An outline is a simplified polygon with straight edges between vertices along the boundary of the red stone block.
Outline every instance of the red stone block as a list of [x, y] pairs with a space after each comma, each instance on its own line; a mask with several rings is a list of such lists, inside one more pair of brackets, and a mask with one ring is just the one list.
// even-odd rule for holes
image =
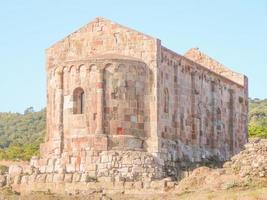
[[117, 135], [124, 135], [124, 129], [120, 127], [118, 127], [117, 130]]
[[103, 45], [103, 41], [101, 40], [95, 40], [97, 41], [93, 41], [92, 45], [94, 46], [98, 46]]
[[101, 82], [97, 82], [96, 84], [96, 88], [103, 88], [103, 83]]
[[109, 113], [111, 110], [111, 108], [109, 107], [105, 107], [104, 110], [104, 112]]
[[139, 129], [143, 130], [144, 128], [144, 123], [138, 123], [138, 129]]

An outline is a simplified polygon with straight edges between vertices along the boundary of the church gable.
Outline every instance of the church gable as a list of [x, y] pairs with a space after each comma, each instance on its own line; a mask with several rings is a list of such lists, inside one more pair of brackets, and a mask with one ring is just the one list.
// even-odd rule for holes
[[96, 55], [109, 54], [117, 54], [125, 56], [129, 56], [137, 58], [142, 60], [149, 64], [156, 60], [157, 44], [157, 39], [153, 38], [149, 36], [134, 30], [125, 27], [106, 19], [102, 18], [96, 18], [96, 19], [52, 46], [46, 52], [48, 60], [47, 65], [48, 68], [66, 61], [87, 59]]

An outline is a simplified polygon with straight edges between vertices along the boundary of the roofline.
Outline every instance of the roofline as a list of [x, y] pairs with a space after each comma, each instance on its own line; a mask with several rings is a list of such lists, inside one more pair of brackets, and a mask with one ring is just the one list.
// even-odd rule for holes
[[77, 32], [81, 30], [91, 24], [97, 21], [101, 21], [100, 20], [104, 21], [108, 21], [108, 22], [116, 24], [122, 27], [123, 28], [128, 29], [132, 31], [136, 32], [152, 39], [157, 40], [159, 39], [157, 38], [152, 36], [136, 30], [132, 28], [122, 25], [121, 24], [116, 22], [100, 16], [99, 16], [95, 18], [88, 23], [82, 26], [75, 31], [72, 32], [66, 36], [64, 38], [57, 41], [47, 48], [44, 50], [46, 51], [50, 49], [51, 48], [52, 48], [57, 44], [63, 41], [71, 36]]
[[[160, 46], [164, 49], [167, 50], [174, 55], [180, 57], [180, 58], [192, 63], [199, 66], [200, 67], [204, 70], [208, 71], [208, 72], [220, 77], [221, 78], [230, 82], [240, 87], [245, 88], [245, 85], [242, 85], [222, 75], [213, 71], [202, 65], [184, 56], [177, 53], [172, 50], [169, 49], [164, 46]], [[243, 74], [239, 74], [241, 75], [245, 77], [247, 77]]]

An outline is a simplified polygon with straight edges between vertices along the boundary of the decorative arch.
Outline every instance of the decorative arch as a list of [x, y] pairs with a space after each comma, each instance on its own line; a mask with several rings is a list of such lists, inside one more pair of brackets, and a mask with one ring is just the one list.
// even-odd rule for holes
[[70, 72], [75, 69], [75, 66], [73, 65], [72, 64], [69, 68], [69, 72]]
[[76, 88], [73, 92], [73, 114], [84, 114], [85, 108], [85, 95], [84, 90], [80, 87]]
[[64, 66], [62, 71], [65, 75], [68, 71], [68, 67], [66, 66]]
[[79, 71], [84, 70], [82, 69], [86, 69], [86, 66], [84, 64], [80, 64], [77, 69]]
[[113, 65], [113, 63], [109, 62], [105, 62], [107, 63], [104, 63], [103, 67], [104, 65], [104, 69], [105, 69]]
[[97, 71], [98, 69], [98, 68], [95, 64], [91, 64], [89, 67], [89, 71]]

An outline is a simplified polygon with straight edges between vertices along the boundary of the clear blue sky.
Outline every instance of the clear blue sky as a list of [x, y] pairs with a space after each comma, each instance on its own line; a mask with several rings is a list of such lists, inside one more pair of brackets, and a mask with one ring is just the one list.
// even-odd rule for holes
[[226, 65], [237, 71], [248, 75], [250, 83], [250, 97], [267, 98], [267, 1], [263, 0], [248, 1], [242, 0], [225, 0], [221, 1], [199, 0], [135, 0], [131, 1], [123, 0], [92, 0], [12, 0], [7, 0], [0, 3], [0, 83], [0, 112], [9, 111], [23, 112], [26, 107], [33, 106], [37, 111], [46, 105], [45, 73], [44, 62], [45, 64], [44, 50], [57, 41], [85, 24], [97, 16], [105, 17], [127, 26], [161, 39], [164, 45], [181, 54], [192, 47], [198, 47], [204, 52]]

